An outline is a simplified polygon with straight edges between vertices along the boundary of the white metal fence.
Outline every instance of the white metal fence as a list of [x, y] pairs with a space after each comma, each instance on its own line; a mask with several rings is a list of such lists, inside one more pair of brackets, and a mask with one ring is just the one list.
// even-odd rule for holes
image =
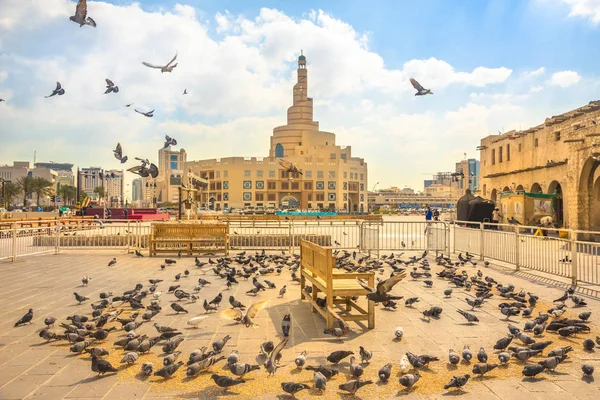
[[[442, 222], [389, 221], [380, 222], [355, 220], [334, 221], [245, 221], [229, 222], [231, 249], [297, 250], [302, 239], [339, 249], [369, 253], [400, 251], [419, 251], [467, 253], [486, 259], [497, 260], [514, 266], [517, 270], [522, 267], [568, 278], [574, 281], [600, 285], [600, 244], [590, 240], [596, 233], [570, 230], [544, 229], [545, 236], [535, 227], [457, 221], [453, 224]], [[108, 249], [129, 252], [147, 247], [152, 224], [146, 222], [106, 220], [101, 223], [25, 228], [12, 227], [0, 230], [0, 259], [15, 259], [22, 256], [72, 250]]]
[[579, 282], [595, 284], [600, 284], [600, 244], [589, 240], [600, 233], [594, 232], [587, 232], [565, 229], [545, 228], [529, 226], [499, 224], [477, 223], [462, 221], [455, 221], [452, 228], [452, 251], [474, 254], [483, 259], [492, 259], [514, 265], [517, 270], [522, 267], [562, 277], [570, 278], [573, 283]]

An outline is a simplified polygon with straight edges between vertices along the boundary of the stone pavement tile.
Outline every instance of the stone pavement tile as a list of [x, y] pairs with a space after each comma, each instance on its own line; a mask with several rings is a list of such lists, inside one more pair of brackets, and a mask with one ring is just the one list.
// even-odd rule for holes
[[50, 378], [46, 375], [34, 375], [22, 374], [5, 385], [0, 389], [1, 393], [0, 398], [8, 400], [9, 399], [21, 399], [23, 398], [40, 386]]
[[42, 385], [36, 389], [33, 393], [29, 394], [25, 399], [30, 400], [56, 400], [64, 398], [67, 394], [73, 390], [73, 387], [69, 386], [57, 386], [53, 387]]
[[540, 380], [532, 380], [524, 378], [520, 380], [520, 384], [524, 387], [531, 392], [563, 392], [564, 390], [559, 386], [548, 378]]
[[557, 381], [556, 384], [569, 393], [577, 398], [581, 400], [588, 400], [596, 399], [600, 398], [600, 385], [596, 382], [588, 383], [582, 380], [577, 381]]
[[503, 400], [513, 400], [523, 398], [527, 398], [531, 393], [518, 382], [513, 380], [508, 381], [504, 380], [489, 380], [484, 383], [485, 386], [489, 388], [492, 393], [498, 397]]
[[113, 387], [117, 382], [117, 378], [116, 374], [107, 375], [99, 377], [96, 376], [96, 373], [92, 373], [86, 378], [74, 383], [77, 386], [68, 394], [66, 398], [103, 398]]
[[58, 350], [54, 349], [47, 349], [43, 349], [29, 350], [17, 356], [7, 363], [7, 365], [34, 365], [43, 360]]
[[89, 376], [91, 369], [91, 362], [83, 362], [74, 358], [75, 362], [71, 363], [60, 369], [60, 371], [49, 381], [44, 385], [49, 386], [66, 386], [73, 385]]
[[5, 365], [0, 368], [0, 389], [6, 384], [21, 374], [30, 367], [23, 365], [15, 366]]
[[108, 399], [141, 399], [146, 393], [150, 387], [149, 383], [145, 384], [125, 383], [118, 383], [113, 386], [105, 396]]
[[556, 391], [552, 392], [539, 392], [531, 393], [531, 396], [536, 399], [543, 400], [577, 400], [577, 398], [571, 394], [565, 391]]
[[76, 361], [78, 359], [74, 359], [61, 353], [62, 354], [54, 354], [46, 358], [33, 367], [27, 371], [28, 374], [33, 375], [37, 374], [44, 375], [49, 374], [53, 375], [59, 372], [63, 368], [69, 364]]

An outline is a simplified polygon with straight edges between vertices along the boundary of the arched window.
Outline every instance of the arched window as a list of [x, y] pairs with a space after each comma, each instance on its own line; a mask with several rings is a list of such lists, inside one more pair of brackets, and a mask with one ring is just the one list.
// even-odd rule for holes
[[282, 145], [278, 143], [275, 148], [275, 156], [278, 157], [284, 157], [284, 149]]

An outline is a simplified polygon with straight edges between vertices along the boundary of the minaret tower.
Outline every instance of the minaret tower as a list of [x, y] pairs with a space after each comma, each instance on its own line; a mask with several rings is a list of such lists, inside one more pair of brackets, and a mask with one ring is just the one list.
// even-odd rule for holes
[[306, 59], [301, 49], [301, 54], [298, 58], [297, 81], [293, 88], [293, 105], [288, 110], [287, 119], [288, 125], [297, 124], [309, 124], [313, 123], [313, 99], [308, 97], [308, 79], [306, 65]]

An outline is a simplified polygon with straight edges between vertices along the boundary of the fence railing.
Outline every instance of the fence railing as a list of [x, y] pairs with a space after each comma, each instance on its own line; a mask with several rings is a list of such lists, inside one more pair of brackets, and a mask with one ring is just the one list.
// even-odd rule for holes
[[518, 271], [521, 267], [571, 279], [573, 284], [580, 282], [594, 284], [600, 284], [600, 244], [586, 239], [600, 234], [600, 232], [588, 232], [566, 229], [529, 226], [455, 221], [452, 227], [452, 252], [461, 252], [479, 256], [482, 259], [492, 259], [514, 265]]
[[[497, 260], [513, 266], [517, 269], [526, 268], [570, 279], [574, 283], [580, 282], [600, 285], [600, 244], [590, 239], [599, 233], [565, 229], [543, 228], [527, 226], [456, 221], [452, 224], [438, 221], [425, 222], [413, 221], [318, 220], [314, 221], [252, 221], [229, 221], [230, 248], [245, 250], [286, 250], [292, 252], [298, 250], [302, 239], [338, 249], [366, 253], [417, 251], [467, 253], [485, 259]], [[72, 250], [108, 249], [129, 252], [147, 247], [151, 228], [150, 223], [130, 220], [104, 220], [89, 224], [23, 228], [16, 225], [0, 229], [0, 259], [15, 259], [22, 256]]]

